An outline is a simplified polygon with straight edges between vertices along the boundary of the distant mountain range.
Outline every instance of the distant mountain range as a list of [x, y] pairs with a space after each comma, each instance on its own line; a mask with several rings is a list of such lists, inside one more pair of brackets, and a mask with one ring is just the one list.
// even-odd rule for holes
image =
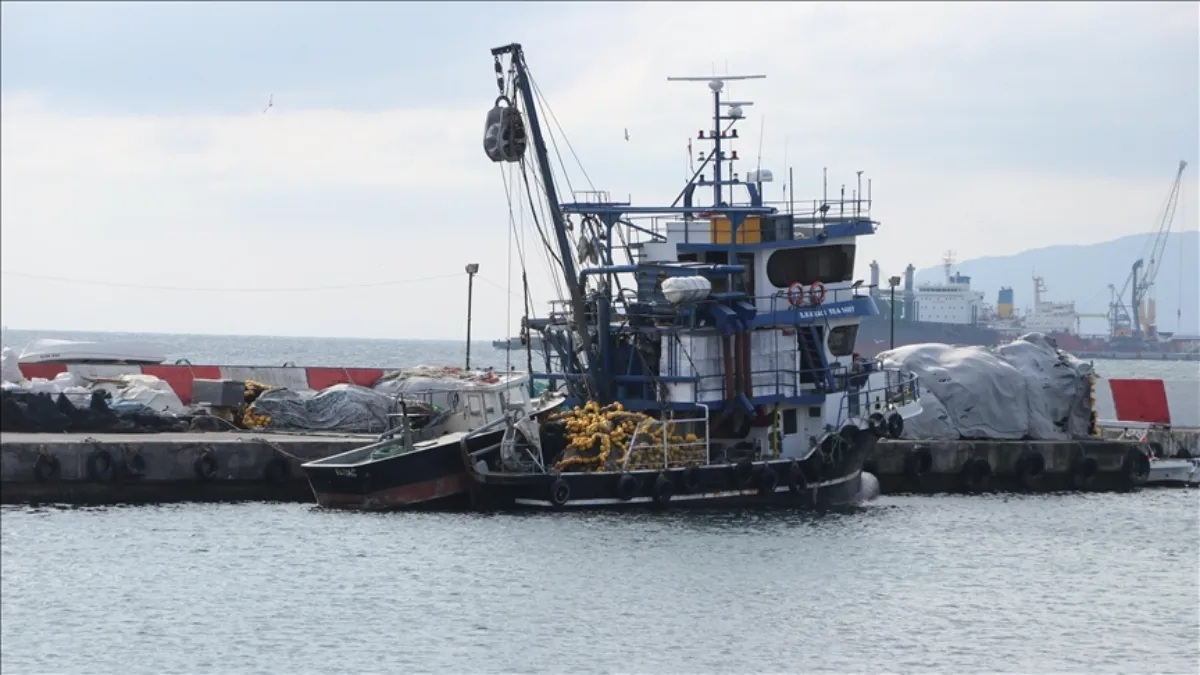
[[[1077, 312], [1102, 314], [1107, 312], [1110, 299], [1109, 284], [1114, 284], [1119, 291], [1128, 278], [1132, 264], [1150, 248], [1155, 234], [1148, 233], [1128, 236], [1107, 242], [1085, 245], [1061, 245], [1029, 250], [1015, 255], [977, 258], [954, 264], [953, 270], [970, 276], [972, 288], [985, 293], [986, 302], [995, 306], [1000, 286], [1013, 287], [1016, 310], [1023, 312], [1034, 307], [1034, 275], [1042, 276], [1047, 290], [1046, 301], [1075, 301]], [[1153, 291], [1157, 306], [1157, 322], [1161, 331], [1200, 336], [1200, 231], [1187, 231], [1170, 235]], [[916, 282], [944, 280], [944, 268], [939, 267], [917, 270]], [[1083, 333], [1104, 333], [1108, 329], [1105, 319], [1085, 319], [1081, 323]], [[1130, 292], [1126, 290], [1125, 301], [1128, 306]]]

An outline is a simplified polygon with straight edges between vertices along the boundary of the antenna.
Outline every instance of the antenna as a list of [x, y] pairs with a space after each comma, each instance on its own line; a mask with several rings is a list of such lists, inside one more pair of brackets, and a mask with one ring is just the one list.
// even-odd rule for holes
[[762, 117], [760, 124], [760, 140], [756, 164], [756, 171], [761, 172], [761, 165], [763, 142], [765, 134], [765, 113]]
[[[715, 75], [715, 62], [713, 65], [714, 75], [706, 77], [690, 76], [668, 76], [666, 81], [706, 81], [713, 95], [713, 125], [709, 138], [701, 131], [700, 139], [713, 141], [714, 147], [710, 157], [713, 161], [714, 176], [712, 181], [714, 206], [720, 206], [722, 202], [722, 187], [727, 181], [722, 180], [723, 161], [730, 161], [730, 170], [732, 174], [732, 161], [737, 160], [736, 153], [731, 153], [731, 157], [726, 160], [721, 149], [723, 136], [721, 125], [722, 121], [730, 121], [730, 127], [744, 116], [742, 108], [754, 104], [749, 101], [721, 101], [721, 93], [727, 81], [758, 79], [765, 79], [766, 75]], [[736, 131], [728, 138], [737, 138]], [[726, 110], [722, 114], [722, 105], [726, 106]]]

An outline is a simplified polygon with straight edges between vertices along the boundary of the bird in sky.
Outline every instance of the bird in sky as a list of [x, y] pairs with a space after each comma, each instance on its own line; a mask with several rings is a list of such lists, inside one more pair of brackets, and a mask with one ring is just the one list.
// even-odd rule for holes
[[272, 107], [273, 107], [273, 94], [269, 95], [269, 100], [266, 106], [263, 111], [263, 115], [264, 114]]
[[624, 131], [624, 137], [626, 141], [630, 141], [630, 137], [627, 127]]

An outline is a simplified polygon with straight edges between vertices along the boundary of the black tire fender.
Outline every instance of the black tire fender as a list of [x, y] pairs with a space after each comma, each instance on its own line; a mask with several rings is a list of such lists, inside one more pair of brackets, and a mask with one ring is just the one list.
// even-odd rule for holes
[[141, 453], [137, 451], [133, 451], [125, 457], [123, 465], [123, 473], [127, 476], [133, 478], [144, 477], [146, 470], [146, 461]]
[[202, 481], [206, 481], [215, 478], [218, 470], [218, 462], [216, 457], [212, 450], [205, 450], [197, 457], [193, 463], [193, 468], [197, 478]]
[[736, 463], [734, 467], [735, 487], [740, 488], [745, 487], [751, 483], [754, 477], [753, 464], [751, 460], [747, 458], [743, 458]]
[[1072, 463], [1070, 473], [1072, 486], [1078, 490], [1086, 490], [1091, 486], [1095, 479], [1098, 472], [1099, 465], [1097, 460], [1092, 457], [1083, 456], [1075, 459]]
[[900, 414], [896, 412], [889, 413], [887, 420], [887, 432], [889, 437], [893, 439], [899, 439], [903, 433], [904, 429], [904, 421]]
[[761, 469], [758, 478], [758, 485], [759, 493], [763, 495], [769, 495], [774, 493], [779, 484], [778, 475], [774, 468], [768, 464], [764, 464]]
[[86, 464], [87, 475], [92, 481], [105, 482], [112, 480], [115, 476], [115, 468], [113, 459], [111, 453], [106, 450], [99, 449], [89, 455]]
[[674, 485], [669, 475], [665, 471], [658, 474], [653, 487], [653, 498], [656, 503], [663, 504], [669, 502], [673, 494], [674, 489]]
[[55, 480], [60, 476], [61, 470], [61, 463], [53, 454], [43, 453], [39, 455], [34, 467], [34, 477], [39, 482], [49, 482]]
[[1122, 472], [1127, 482], [1132, 485], [1136, 485], [1145, 482], [1149, 475], [1150, 467], [1150, 460], [1144, 453], [1134, 448], [1130, 448], [1125, 454], [1122, 460]]
[[805, 491], [808, 486], [808, 482], [804, 475], [803, 470], [799, 461], [793, 460], [789, 465], [787, 476], [788, 486], [790, 490], [793, 494], [799, 494]]
[[969, 493], [978, 493], [986, 491], [989, 487], [992, 470], [987, 460], [980, 458], [971, 458], [966, 461], [961, 470], [962, 481], [964, 490]]
[[883, 415], [877, 412], [871, 414], [868, 419], [868, 430], [877, 437], [882, 438], [888, 434], [888, 426]]
[[681, 480], [682, 486], [686, 493], [696, 493], [700, 491], [700, 477], [698, 469], [694, 466], [689, 466], [684, 469], [681, 475]]
[[1014, 464], [1013, 472], [1018, 482], [1026, 489], [1032, 489], [1039, 483], [1045, 472], [1046, 462], [1044, 455], [1033, 450], [1025, 450]]
[[557, 507], [561, 507], [565, 505], [569, 502], [571, 493], [570, 485], [565, 479], [558, 477], [551, 483], [549, 491], [549, 497], [552, 504]]
[[622, 501], [628, 501], [636, 496], [638, 489], [638, 479], [634, 476], [630, 474], [622, 474], [618, 480], [616, 491], [618, 499]]

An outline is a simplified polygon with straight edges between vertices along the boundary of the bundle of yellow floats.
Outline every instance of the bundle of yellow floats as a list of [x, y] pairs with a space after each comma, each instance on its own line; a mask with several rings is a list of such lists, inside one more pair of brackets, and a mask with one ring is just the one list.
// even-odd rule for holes
[[594, 400], [582, 406], [553, 415], [550, 420], [564, 422], [567, 445], [562, 458], [554, 465], [557, 471], [590, 472], [617, 471], [624, 469], [672, 468], [704, 463], [707, 454], [703, 443], [694, 433], [676, 434], [676, 424], [661, 421], [644, 414], [625, 410], [619, 402], [602, 407]]
[[271, 420], [269, 416], [257, 413], [253, 405], [256, 399], [264, 392], [276, 388], [257, 381], [247, 380], [244, 384], [244, 397], [245, 405], [242, 420], [243, 426], [248, 429], [263, 429], [270, 425]]

